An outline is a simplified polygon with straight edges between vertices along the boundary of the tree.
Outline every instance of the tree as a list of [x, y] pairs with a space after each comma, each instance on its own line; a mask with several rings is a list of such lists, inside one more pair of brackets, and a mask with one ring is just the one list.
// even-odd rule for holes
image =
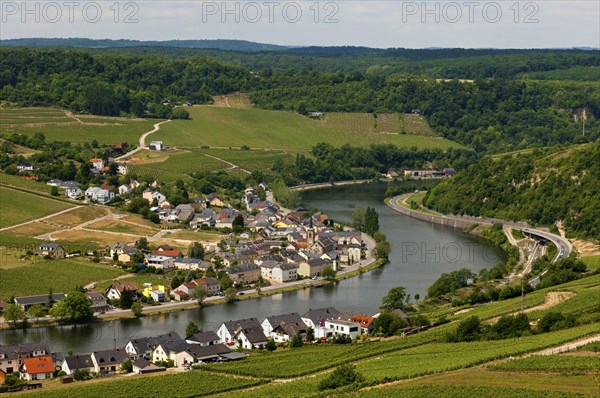
[[291, 338], [289, 342], [289, 347], [292, 348], [298, 348], [303, 346], [304, 344], [302, 338], [300, 334], [297, 334]]
[[142, 304], [138, 302], [137, 302], [133, 304], [132, 303], [131, 310], [135, 317], [139, 317], [142, 316], [143, 308]]
[[205, 250], [202, 244], [198, 242], [195, 242], [189, 247], [188, 252], [188, 257], [193, 258], [204, 260]]
[[383, 311], [379, 316], [374, 323], [374, 329], [375, 333], [381, 334], [385, 336], [390, 336], [396, 333], [396, 331], [406, 326], [406, 322], [397, 314], [393, 312], [389, 311]]
[[92, 301], [86, 297], [83, 293], [76, 291], [67, 295], [67, 297], [61, 301], [65, 307], [67, 314], [66, 318], [70, 321], [75, 323], [85, 321], [91, 320], [93, 318]]
[[335, 279], [337, 272], [331, 266], [327, 266], [323, 269], [322, 274], [322, 275], [325, 279], [329, 280], [331, 280]]
[[125, 373], [131, 373], [133, 370], [133, 364], [131, 360], [127, 360], [121, 364], [121, 371]]
[[357, 206], [353, 212], [352, 215], [353, 227], [356, 229], [360, 231], [364, 231], [365, 225], [366, 212], [364, 208], [360, 206]]
[[233, 231], [237, 233], [239, 233], [243, 232], [244, 228], [244, 219], [242, 215], [240, 214], [238, 214], [234, 219], [232, 222]]
[[208, 292], [206, 288], [203, 286], [198, 286], [193, 289], [192, 293], [192, 297], [197, 300], [199, 306], [202, 307], [203, 305], [203, 300], [208, 296]]
[[377, 212], [374, 208], [367, 207], [364, 217], [364, 230], [367, 234], [372, 235], [379, 231], [379, 216]]
[[314, 330], [312, 327], [309, 327], [306, 332], [306, 340], [310, 342], [314, 341], [315, 337]]
[[354, 366], [349, 364], [343, 364], [334, 370], [326, 379], [322, 380], [319, 384], [319, 390], [335, 389], [340, 387], [362, 382], [364, 378], [361, 374], [357, 372]]
[[228, 288], [224, 291], [224, 294], [227, 302], [229, 303], [233, 302], [237, 300], [237, 295], [236, 297], [237, 292], [235, 288], [233, 286]]
[[383, 296], [381, 307], [379, 308], [387, 310], [404, 309], [405, 305], [404, 303], [406, 298], [405, 288], [400, 286], [390, 289], [384, 298]]
[[14, 324], [18, 321], [25, 319], [25, 313], [21, 307], [22, 306], [20, 306], [16, 304], [8, 304], [5, 309], [4, 312], [4, 317], [6, 321], [11, 322]]
[[148, 248], [148, 241], [146, 237], [141, 237], [136, 243], [136, 245], [135, 245], [138, 250], [147, 250]]
[[46, 308], [48, 309], [52, 308], [52, 307], [55, 302], [52, 288], [50, 288], [48, 293], [47, 298], [45, 305]]
[[132, 304], [133, 305], [135, 297], [135, 292], [131, 291], [127, 289], [124, 289], [121, 293], [121, 297], [120, 297], [118, 306], [123, 309], [126, 309], [131, 308]]
[[273, 338], [269, 338], [266, 344], [265, 345], [265, 349], [269, 351], [270, 352], [274, 351], [278, 348], [277, 347], [276, 343]]
[[59, 191], [57, 186], [52, 186], [50, 192], [52, 196], [59, 196]]
[[58, 319], [61, 321], [65, 319], [68, 315], [68, 312], [66, 304], [63, 299], [63, 301], [58, 302], [53, 305], [49, 312], [50, 316], [54, 318]]
[[472, 316], [465, 319], [459, 323], [454, 333], [450, 334], [448, 340], [452, 342], [465, 342], [476, 341], [481, 339], [482, 329], [482, 325], [478, 316]]
[[40, 304], [35, 304], [28, 309], [28, 313], [30, 317], [34, 318], [38, 318], [43, 317], [46, 315], [46, 311], [45, 307]]
[[201, 331], [199, 327], [192, 321], [190, 321], [187, 326], [185, 331], [185, 335], [186, 339], [197, 333], [198, 333]]

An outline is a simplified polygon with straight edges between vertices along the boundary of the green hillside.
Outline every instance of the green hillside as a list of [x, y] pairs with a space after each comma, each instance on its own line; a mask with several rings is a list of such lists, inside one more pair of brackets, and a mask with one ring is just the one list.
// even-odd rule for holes
[[[166, 145], [181, 147], [199, 147], [204, 146], [230, 148], [238, 148], [244, 145], [254, 148], [265, 148], [295, 151], [309, 151], [316, 143], [324, 142], [339, 146], [346, 144], [365, 146], [372, 144], [395, 144], [400, 147], [435, 148], [443, 149], [463, 147], [459, 144], [437, 137], [430, 137], [400, 134], [401, 124], [398, 118], [396, 132], [381, 132], [359, 118], [360, 115], [367, 116], [373, 121], [373, 116], [366, 114], [331, 114], [332, 123], [326, 114], [324, 121], [316, 120], [291, 112], [249, 109], [239, 109], [202, 106], [188, 108], [192, 120], [176, 120], [161, 127], [160, 131], [152, 135], [152, 139], [163, 140]], [[342, 129], [346, 124], [349, 129]]]
[[482, 158], [480, 162], [457, 174], [453, 179], [443, 182], [430, 191], [425, 200], [425, 205], [443, 213], [466, 214], [477, 216], [494, 216], [508, 220], [523, 220], [542, 225], [549, 225], [562, 220], [568, 233], [573, 236], [597, 239], [600, 235], [600, 202], [598, 198], [600, 190], [600, 140], [595, 143], [564, 148], [559, 147], [511, 153], [500, 156]]

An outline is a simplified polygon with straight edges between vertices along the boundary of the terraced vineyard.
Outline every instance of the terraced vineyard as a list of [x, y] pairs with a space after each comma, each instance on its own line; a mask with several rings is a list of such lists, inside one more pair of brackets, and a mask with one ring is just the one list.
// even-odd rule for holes
[[404, 128], [407, 134], [425, 136], [429, 136], [433, 137], [438, 135], [431, 129], [424, 117], [420, 115], [410, 114], [404, 114]]
[[551, 356], [533, 356], [517, 359], [493, 365], [488, 366], [488, 370], [501, 371], [530, 371], [561, 372], [574, 373], [584, 371], [600, 371], [600, 357], [596, 356], [572, 355], [553, 355]]
[[[68, 203], [39, 196], [21, 191], [0, 186], [0, 197], [2, 201], [2, 205], [0, 211], [0, 227], [5, 227], [17, 224], [31, 220], [73, 207], [74, 206]], [[24, 202], [29, 204], [23, 207]]]

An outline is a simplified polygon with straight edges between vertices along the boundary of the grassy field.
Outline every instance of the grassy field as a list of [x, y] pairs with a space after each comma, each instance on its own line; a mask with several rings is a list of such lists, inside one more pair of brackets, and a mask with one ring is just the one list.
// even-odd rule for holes
[[0, 227], [4, 227], [21, 223], [51, 214], [68, 208], [72, 206], [67, 203], [8, 188], [0, 186]]
[[[238, 148], [244, 145], [254, 148], [265, 148], [287, 150], [294, 152], [310, 150], [316, 143], [325, 142], [338, 146], [345, 144], [366, 146], [375, 143], [392, 143], [403, 147], [436, 148], [462, 147], [458, 144], [440, 138], [398, 134], [385, 134], [373, 132], [373, 116], [368, 114], [352, 114], [349, 121], [343, 121], [344, 117], [329, 113], [323, 121], [313, 120], [295, 113], [278, 111], [237, 109], [231, 108], [203, 106], [196, 106], [188, 109], [193, 120], [179, 120], [163, 125], [160, 130], [151, 137], [156, 140], [163, 140], [166, 145], [181, 147], [200, 147], [205, 146], [227, 148]], [[342, 118], [333, 125], [360, 123], [365, 129], [370, 126], [370, 130], [341, 130], [337, 128], [326, 128], [327, 118]], [[353, 120], [360, 118], [360, 122]], [[370, 116], [371, 122], [367, 121]]]
[[0, 112], [0, 134], [9, 134], [16, 133], [30, 135], [40, 132], [44, 133], [48, 141], [68, 141], [74, 143], [88, 143], [95, 139], [101, 144], [112, 144], [126, 142], [132, 145], [136, 145], [141, 134], [152, 129], [152, 125], [158, 120], [146, 119], [133, 119], [90, 116], [80, 116], [81, 124], [74, 118], [66, 116], [65, 111], [53, 108], [2, 108]]
[[81, 224], [107, 215], [111, 213], [111, 209], [99, 206], [85, 206], [87, 207], [80, 208], [61, 215], [48, 218], [46, 221], [67, 227], [74, 227]]
[[600, 256], [587, 256], [589, 257], [585, 257], [581, 258], [581, 260], [586, 266], [588, 270], [592, 271], [597, 270], [600, 266]]
[[95, 230], [68, 230], [66, 231], [53, 234], [53, 238], [81, 244], [88, 244], [103, 247], [111, 245], [117, 242], [128, 244], [137, 241], [138, 236], [125, 235], [122, 233], [112, 233]]
[[87, 228], [96, 230], [132, 234], [142, 236], [151, 236], [155, 234], [160, 230], [157, 226], [153, 228], [136, 224], [129, 222], [125, 222], [121, 220], [103, 220], [87, 226]]
[[76, 286], [99, 280], [110, 279], [123, 274], [123, 271], [104, 265], [96, 264], [82, 260], [65, 260], [34, 262], [38, 260], [24, 262], [21, 266], [8, 268], [0, 268], [0, 299], [7, 299], [11, 296], [21, 296], [47, 293], [50, 287], [56, 292], [66, 292], [73, 291]]
[[199, 231], [183, 230], [184, 231], [179, 231], [165, 235], [165, 237], [172, 239], [179, 239], [195, 241], [219, 241], [225, 237], [225, 235], [219, 233], [215, 233], [203, 231]]
[[403, 130], [403, 117], [398, 114], [378, 114], [377, 117], [369, 113], [338, 113], [333, 112], [325, 114], [323, 120], [318, 121], [319, 126], [326, 130], [331, 130], [355, 132], [385, 133], [400, 134]]
[[140, 151], [134, 157], [134, 161], [139, 163], [130, 163], [130, 171], [140, 176], [151, 175], [163, 181], [171, 182], [184, 177], [191, 172], [203, 172], [216, 171], [228, 168], [229, 164], [204, 155], [204, 151], [197, 149], [186, 151], [179, 151], [172, 153], [166, 152], [160, 152], [161, 156], [157, 159], [151, 151]]

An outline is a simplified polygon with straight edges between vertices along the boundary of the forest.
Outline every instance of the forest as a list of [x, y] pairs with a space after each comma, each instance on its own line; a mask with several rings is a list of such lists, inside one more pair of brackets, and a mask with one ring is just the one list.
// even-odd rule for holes
[[600, 190], [600, 140], [595, 143], [564, 148], [558, 147], [533, 150], [499, 156], [487, 156], [459, 173], [451, 180], [440, 183], [425, 196], [424, 202], [427, 206], [444, 213], [459, 214], [467, 214], [475, 216], [493, 216], [508, 220], [521, 220], [528, 221], [534, 225], [550, 225], [560, 221], [566, 229], [567, 236], [596, 239], [600, 236], [600, 202], [597, 197]]
[[[590, 51], [524, 52], [502, 52], [466, 50], [446, 50], [440, 53], [397, 49], [384, 51], [365, 49], [339, 48], [326, 57], [325, 50], [315, 48], [245, 54], [265, 61], [273, 57], [293, 57], [302, 69], [280, 69], [267, 67], [256, 70], [243, 66], [224, 63], [207, 56], [170, 57], [162, 55], [142, 55], [78, 50], [1, 47], [0, 52], [0, 100], [18, 105], [55, 105], [86, 114], [173, 117], [171, 106], [185, 102], [196, 104], [210, 103], [213, 96], [237, 91], [248, 92], [255, 107], [304, 113], [314, 111], [370, 112], [410, 112], [418, 109], [437, 133], [481, 152], [490, 153], [594, 140], [600, 135], [600, 83], [596, 81], [513, 79], [516, 75], [530, 72], [572, 70], [576, 68], [591, 70], [600, 63], [599, 55]], [[311, 62], [338, 62], [348, 56], [356, 57], [358, 66], [350, 71], [311, 71]], [[383, 59], [402, 59], [410, 68], [391, 65]], [[583, 136], [581, 115], [585, 115], [587, 135]], [[465, 81], [440, 79], [450, 77], [475, 78]], [[162, 48], [163, 53], [184, 50]], [[419, 76], [421, 63], [427, 72]], [[439, 79], [427, 78], [429, 74]]]

